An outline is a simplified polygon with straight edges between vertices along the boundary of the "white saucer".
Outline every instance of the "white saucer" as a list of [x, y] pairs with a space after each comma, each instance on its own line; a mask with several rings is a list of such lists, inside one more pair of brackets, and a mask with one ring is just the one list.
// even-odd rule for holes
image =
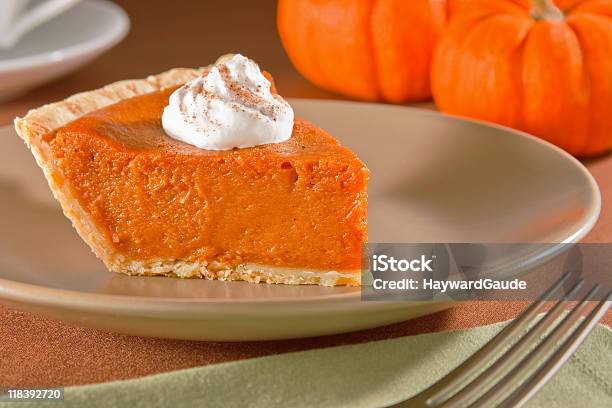
[[[78, 324], [131, 334], [188, 339], [236, 341], [278, 339], [332, 334], [375, 327], [405, 320], [447, 308], [449, 304], [424, 301], [398, 302], [361, 301], [359, 288], [274, 285], [163, 278], [131, 277], [108, 272], [77, 235], [53, 198], [41, 172], [30, 153], [10, 127], [0, 129], [0, 233], [0, 302]], [[296, 113], [329, 131], [359, 155], [371, 170], [368, 223], [370, 242], [528, 242], [557, 243], [578, 241], [592, 228], [600, 212], [600, 193], [592, 176], [576, 159], [552, 145], [517, 131], [449, 117], [434, 112], [395, 106], [332, 101], [291, 100]], [[544, 256], [533, 252], [530, 259]]]
[[0, 50], [0, 101], [6, 101], [32, 88], [64, 75], [85, 64], [123, 39], [129, 30], [129, 18], [121, 8], [113, 3], [103, 0], [84, 0], [61, 15], [38, 27], [24, 36], [14, 48], [7, 50]]

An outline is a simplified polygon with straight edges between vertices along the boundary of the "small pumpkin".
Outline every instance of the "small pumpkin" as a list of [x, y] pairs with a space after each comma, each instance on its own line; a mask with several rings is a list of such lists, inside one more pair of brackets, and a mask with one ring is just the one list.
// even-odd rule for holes
[[486, 120], [520, 129], [541, 137], [578, 156], [594, 155], [609, 150], [612, 146], [612, 0], [481, 0], [462, 0], [453, 7], [453, 17], [438, 44], [432, 64], [432, 92], [438, 108], [444, 112]]
[[446, 20], [446, 0], [279, 0], [277, 13], [279, 34], [286, 51], [297, 70], [305, 77], [319, 87], [357, 99], [399, 102], [429, 99], [431, 95], [429, 78], [431, 58], [434, 46]]

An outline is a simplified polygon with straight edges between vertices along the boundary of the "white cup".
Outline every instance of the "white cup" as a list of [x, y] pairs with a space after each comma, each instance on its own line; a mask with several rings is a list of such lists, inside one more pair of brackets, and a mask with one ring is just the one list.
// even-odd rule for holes
[[30, 0], [0, 0], [0, 48], [6, 49], [12, 47], [18, 42], [21, 37], [34, 28], [60, 14], [67, 10], [81, 0], [46, 0], [34, 2]]

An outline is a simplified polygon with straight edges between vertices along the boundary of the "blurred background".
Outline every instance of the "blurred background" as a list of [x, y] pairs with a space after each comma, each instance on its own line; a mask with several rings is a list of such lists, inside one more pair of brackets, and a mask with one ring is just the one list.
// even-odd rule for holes
[[338, 96], [315, 87], [298, 74], [291, 64], [281, 44], [276, 26], [276, 0], [236, 0], [229, 2], [224, 1], [162, 0], [114, 0], [130, 17], [130, 29], [124, 40], [91, 62], [67, 76], [31, 90], [15, 99], [0, 103], [0, 124], [7, 124], [30, 108], [61, 99], [78, 92], [103, 86], [111, 82], [131, 78], [140, 78], [175, 67], [196, 67], [211, 64], [221, 55], [231, 52], [239, 52], [253, 59], [274, 75], [280, 94], [291, 97], [338, 98]]
[[[364, 1], [248, 0], [221, 1], [203, 0], [149, 0], [1, 0], [0, 5], [0, 124], [6, 124], [30, 108], [119, 80], [141, 78], [173, 68], [206, 66], [226, 53], [243, 53], [273, 75], [280, 94], [286, 97], [321, 98], [342, 98], [404, 104], [417, 102], [419, 107], [435, 107], [445, 113], [488, 121], [518, 129], [544, 139], [581, 158], [600, 156], [610, 151], [612, 143], [609, 130], [612, 125], [612, 84], [609, 80], [612, 69], [612, 0], [409, 0]], [[12, 48], [5, 45], [36, 7], [63, 9], [29, 31]]]

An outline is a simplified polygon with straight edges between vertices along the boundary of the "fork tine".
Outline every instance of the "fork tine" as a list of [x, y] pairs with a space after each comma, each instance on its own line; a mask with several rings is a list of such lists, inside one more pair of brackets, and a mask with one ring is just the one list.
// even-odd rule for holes
[[552, 295], [559, 290], [572, 273], [566, 272], [519, 315], [512, 322], [496, 335], [480, 349], [440, 380], [418, 395], [421, 399], [426, 399], [429, 404], [434, 405], [439, 403], [456, 393], [471, 376], [482, 369], [492, 357], [505, 347], [512, 338], [531, 324], [534, 319], [543, 308]]
[[545, 364], [532, 375], [525, 384], [517, 390], [503, 403], [502, 407], [521, 407], [539, 391], [557, 372], [565, 362], [580, 346], [594, 328], [603, 317], [612, 304], [612, 291], [610, 291], [604, 300], [600, 301], [572, 334], [569, 338], [567, 338], [557, 352], [548, 359]]
[[535, 349], [518, 363], [508, 374], [498, 380], [496, 387], [492, 388], [473, 403], [472, 407], [486, 407], [494, 405], [495, 400], [509, 392], [518, 385], [523, 383], [522, 377], [537, 367], [537, 361], [542, 359], [548, 352], [554, 349], [554, 347], [559, 341], [572, 327], [579, 318], [581, 310], [586, 306], [588, 302], [599, 289], [599, 285], [595, 285], [584, 297], [580, 303], [575, 307], [571, 311], [554, 329], [543, 341], [539, 343]]
[[490, 388], [502, 372], [506, 371], [515, 364], [514, 358], [523, 354], [526, 349], [540, 338], [553, 324], [561, 314], [566, 302], [582, 285], [584, 281], [581, 279], [575, 283], [572, 287], [550, 310], [546, 315], [542, 318], [508, 350], [483, 372], [469, 382], [470, 383], [441, 405], [446, 408], [464, 406]]

